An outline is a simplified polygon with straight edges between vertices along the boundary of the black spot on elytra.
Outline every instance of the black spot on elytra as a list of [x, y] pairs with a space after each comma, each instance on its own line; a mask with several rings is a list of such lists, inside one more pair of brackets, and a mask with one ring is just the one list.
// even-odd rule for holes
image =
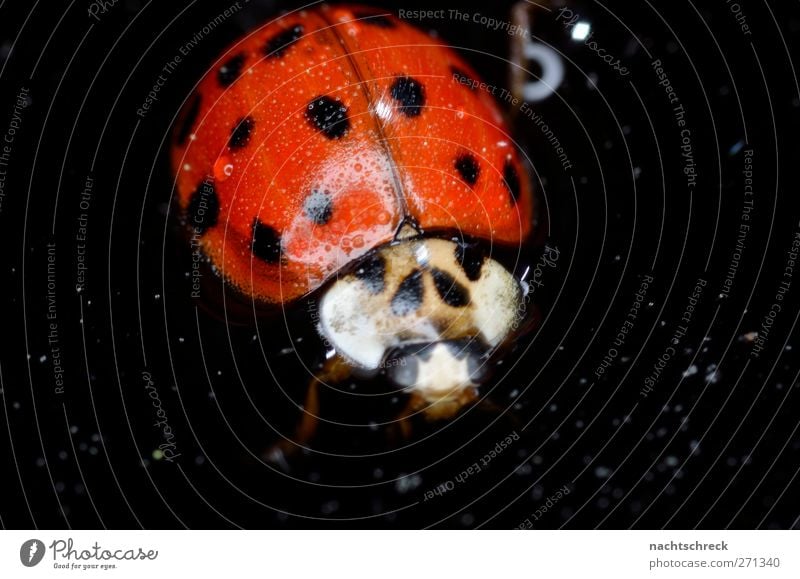
[[396, 292], [391, 301], [391, 309], [394, 314], [398, 316], [404, 316], [414, 312], [419, 309], [422, 304], [423, 296], [423, 282], [422, 271], [417, 269], [407, 276], [400, 284]]
[[484, 253], [477, 247], [473, 245], [460, 243], [456, 245], [455, 254], [456, 261], [460, 264], [467, 277], [471, 282], [480, 279], [482, 267], [485, 259]]
[[473, 186], [476, 182], [480, 174], [480, 167], [474, 156], [464, 153], [466, 154], [459, 155], [455, 160], [454, 165], [461, 177], [468, 185]]
[[468, 290], [456, 280], [447, 272], [436, 268], [432, 268], [431, 272], [436, 289], [444, 303], [452, 307], [463, 307], [469, 304], [470, 299]]
[[364, 283], [369, 291], [374, 295], [378, 294], [384, 291], [385, 287], [385, 280], [386, 264], [384, 259], [380, 254], [374, 253], [364, 258], [359, 264], [354, 273], [355, 276]]
[[328, 96], [320, 96], [310, 101], [307, 106], [305, 113], [306, 118], [317, 130], [321, 132], [329, 139], [338, 139], [344, 136], [348, 131], [350, 127], [349, 119], [347, 115], [348, 111], [347, 107], [339, 101]]
[[474, 92], [476, 91], [479, 85], [472, 76], [462, 69], [456, 66], [451, 66], [450, 69], [453, 75], [455, 81], [463, 85], [470, 90]]
[[331, 219], [333, 208], [333, 203], [329, 193], [315, 190], [305, 198], [303, 209], [305, 214], [310, 220], [319, 225], [325, 225]]
[[239, 149], [245, 147], [249, 142], [251, 134], [255, 124], [254, 119], [249, 116], [240, 119], [232, 130], [231, 133], [228, 144], [231, 149]]
[[399, 109], [401, 113], [409, 117], [418, 116], [422, 111], [425, 101], [425, 95], [423, 85], [415, 79], [407, 76], [396, 78], [391, 87], [390, 92], [393, 99], [400, 105]]
[[206, 180], [192, 193], [187, 208], [187, 217], [189, 221], [188, 225], [192, 227], [201, 235], [208, 229], [217, 224], [220, 210], [219, 198], [215, 188], [213, 182]]
[[504, 184], [508, 189], [514, 203], [516, 203], [519, 197], [521, 192], [519, 175], [511, 160], [507, 160], [504, 167], [503, 180]]
[[230, 86], [240, 75], [245, 59], [245, 54], [237, 54], [223, 64], [218, 71], [217, 78], [221, 86], [226, 87]]
[[179, 145], [183, 145], [188, 137], [191, 133], [199, 112], [201, 102], [201, 98], [199, 94], [195, 94], [180, 123], [176, 138], [176, 143]]
[[355, 12], [354, 17], [358, 19], [361, 23], [382, 28], [394, 28], [395, 24], [388, 15], [382, 14], [373, 14], [365, 12]]
[[264, 54], [269, 57], [279, 58], [283, 57], [290, 47], [302, 37], [304, 30], [302, 25], [297, 25], [279, 33], [266, 42], [263, 50]]
[[282, 252], [280, 234], [272, 227], [263, 223], [259, 220], [255, 218], [252, 228], [253, 232], [252, 249], [254, 255], [268, 263], [275, 264], [280, 261]]

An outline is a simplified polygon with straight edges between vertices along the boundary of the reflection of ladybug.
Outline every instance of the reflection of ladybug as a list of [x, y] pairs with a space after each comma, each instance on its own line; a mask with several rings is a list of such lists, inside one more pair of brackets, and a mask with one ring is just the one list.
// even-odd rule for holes
[[392, 381], [412, 392], [412, 410], [424, 408], [429, 416], [447, 417], [473, 399], [487, 353], [506, 341], [524, 307], [521, 284], [505, 268], [464, 239], [469, 238], [507, 246], [521, 244], [532, 228], [533, 198], [529, 183], [494, 97], [479, 88], [474, 71], [456, 53], [436, 39], [391, 16], [367, 8], [323, 6], [312, 11], [293, 12], [253, 32], [230, 48], [198, 86], [176, 127], [172, 152], [179, 203], [211, 263], [231, 285], [260, 303], [286, 304], [322, 286], [319, 330], [338, 354], [317, 381], [341, 379], [351, 370], [376, 371], [384, 365]]

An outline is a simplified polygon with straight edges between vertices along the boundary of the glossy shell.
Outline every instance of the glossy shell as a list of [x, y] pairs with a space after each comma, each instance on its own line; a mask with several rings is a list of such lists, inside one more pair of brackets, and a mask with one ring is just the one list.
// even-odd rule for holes
[[462, 58], [440, 41], [393, 16], [364, 7], [321, 7], [316, 10], [290, 13], [259, 28], [230, 48], [199, 84], [180, 116], [173, 136], [172, 159], [180, 208], [214, 266], [238, 289], [260, 301], [285, 303], [317, 288], [341, 268], [376, 247], [392, 239], [406, 216], [411, 218], [427, 233], [450, 230], [508, 245], [521, 242], [530, 232], [533, 199], [508, 129], [491, 94], [472, 85], [477, 75]]

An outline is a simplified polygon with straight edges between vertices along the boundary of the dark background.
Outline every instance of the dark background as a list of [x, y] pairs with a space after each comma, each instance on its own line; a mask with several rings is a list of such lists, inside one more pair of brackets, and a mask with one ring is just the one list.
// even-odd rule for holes
[[[0, 217], [4, 255], [3, 266], [0, 524], [13, 528], [383, 527], [690, 528], [797, 528], [799, 512], [800, 416], [796, 335], [800, 271], [796, 272], [759, 357], [753, 356], [753, 340], [774, 302], [797, 226], [798, 94], [795, 66], [800, 20], [796, 2], [738, 2], [752, 34], [744, 35], [729, 2], [569, 2], [567, 6], [591, 24], [599, 47], [618, 57], [631, 73], [622, 77], [544, 10], [532, 34], [563, 54], [567, 73], [556, 95], [534, 105], [567, 151], [573, 167], [565, 172], [538, 126], [519, 116], [513, 126], [531, 159], [547, 215], [538, 237], [561, 251], [557, 267], [548, 269], [535, 301], [542, 319], [497, 365], [494, 381], [485, 389], [496, 408], [471, 410], [451, 423], [417, 424], [413, 440], [393, 443], [383, 426], [404, 404], [379, 381], [354, 383], [322, 396], [326, 422], [311, 454], [297, 456], [284, 471], [259, 458], [280, 434], [291, 434], [309, 375], [303, 364], [317, 363], [322, 350], [305, 303], [277, 315], [235, 316], [226, 323], [210, 276], [203, 304], [189, 298], [191, 258], [174, 221], [165, 142], [178, 110], [203, 72], [232, 40], [292, 3], [253, 1], [203, 39], [170, 77], [144, 120], [135, 114], [162, 68], [195, 33], [230, 5], [226, 2], [143, 2], [120, 0], [96, 21], [87, 15], [88, 2], [4, 2], [0, 7], [1, 131], [6, 131], [20, 89], [30, 89], [8, 166]], [[508, 33], [446, 18], [414, 21], [460, 49], [489, 83], [507, 87]], [[660, 59], [686, 111], [697, 175], [696, 187], [687, 188], [679, 128], [650, 62]], [[753, 149], [753, 209], [729, 297], [720, 297], [742, 224], [744, 149]], [[691, 323], [649, 396], [640, 395], [645, 380], [669, 345], [699, 277], [707, 281]], [[601, 379], [595, 376], [646, 274], [654, 276], [635, 326]], [[172, 462], [153, 457], [162, 441], [142, 375], [149, 371], [181, 454]], [[75, 292], [79, 203], [87, 176], [92, 176], [84, 292]], [[506, 21], [511, 3], [500, 1], [478, 8], [427, 2], [391, 5], [389, 9], [454, 8]], [[49, 344], [47, 243], [55, 243], [56, 342]], [[519, 437], [475, 475], [459, 476], [513, 431]], [[53, 345], [59, 348], [64, 384], [58, 393], [53, 367]], [[542, 245], [530, 244], [521, 267], [536, 261]]]

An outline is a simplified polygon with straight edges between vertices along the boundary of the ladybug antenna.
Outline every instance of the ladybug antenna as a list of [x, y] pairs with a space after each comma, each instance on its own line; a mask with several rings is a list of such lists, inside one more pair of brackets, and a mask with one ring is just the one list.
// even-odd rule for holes
[[399, 241], [404, 240], [422, 235], [422, 230], [413, 218], [409, 216], [406, 216], [399, 225], [394, 237], [394, 241]]

